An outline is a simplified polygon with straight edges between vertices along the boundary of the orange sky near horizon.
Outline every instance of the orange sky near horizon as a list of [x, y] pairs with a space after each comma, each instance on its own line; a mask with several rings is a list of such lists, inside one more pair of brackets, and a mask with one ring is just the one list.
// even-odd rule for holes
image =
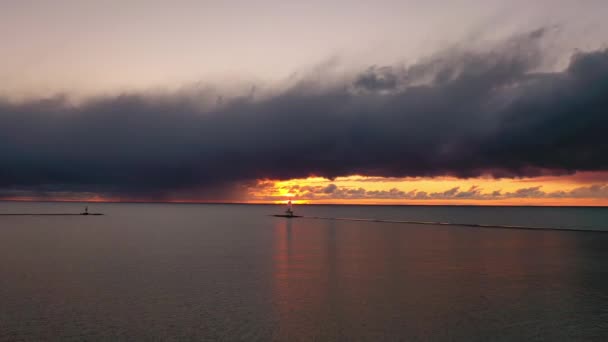
[[[415, 205], [475, 205], [592, 206], [608, 206], [608, 172], [580, 172], [572, 175], [513, 179], [494, 179], [487, 177], [464, 179], [449, 177], [421, 178], [390, 178], [357, 176], [339, 177], [333, 180], [316, 177], [278, 181], [267, 180], [260, 183], [261, 186], [251, 189], [249, 202], [274, 203], [284, 203], [289, 199], [298, 204], [367, 204], [390, 205], [406, 204]], [[364, 189], [366, 194], [348, 197], [348, 189], [356, 193], [357, 189]], [[332, 184], [338, 189], [343, 190], [332, 193], [326, 193], [322, 191]], [[425, 198], [416, 198], [416, 193], [426, 193]], [[473, 195], [467, 195], [467, 191], [473, 189]], [[347, 196], [339, 196], [346, 192]], [[309, 191], [302, 191], [303, 187]]]
[[28, 201], [109, 202], [159, 202], [182, 203], [255, 203], [283, 204], [291, 199], [294, 204], [407, 205], [469, 205], [492, 206], [608, 206], [608, 172], [579, 172], [571, 175], [512, 179], [495, 179], [488, 177], [461, 179], [450, 177], [422, 178], [390, 178], [357, 176], [339, 177], [333, 180], [317, 177], [279, 181], [273, 180], [259, 180], [256, 185], [248, 187], [246, 192], [241, 198], [223, 199], [212, 199], [182, 198], [178, 195], [162, 199], [146, 198], [106, 197], [93, 193], [83, 193], [77, 194], [65, 193], [59, 196], [38, 197], [25, 195], [12, 197], [4, 197], [2, 200]]

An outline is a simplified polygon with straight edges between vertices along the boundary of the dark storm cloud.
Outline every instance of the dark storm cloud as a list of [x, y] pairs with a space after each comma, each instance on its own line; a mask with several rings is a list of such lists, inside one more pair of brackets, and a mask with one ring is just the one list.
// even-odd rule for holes
[[376, 91], [381, 90], [391, 90], [395, 89], [398, 85], [398, 80], [397, 76], [391, 67], [384, 67], [378, 68], [373, 66], [366, 71], [360, 74], [353, 83], [356, 88], [362, 88], [368, 90], [372, 90]]
[[[373, 67], [350, 79], [347, 86], [319, 87], [312, 81], [303, 81], [275, 95], [257, 99], [250, 95], [235, 99], [225, 96], [218, 102], [217, 95], [195, 90], [166, 95], [134, 94], [99, 98], [73, 105], [63, 98], [16, 103], [0, 101], [0, 189], [6, 191], [76, 191], [158, 198], [182, 192], [195, 197], [206, 190], [214, 197], [226, 189], [238, 194], [241, 185], [256, 179], [287, 179], [316, 175], [330, 178], [354, 174], [389, 177], [450, 175], [460, 177], [474, 177], [484, 174], [499, 177], [537, 176], [571, 173], [576, 170], [593, 171], [608, 170], [608, 50], [575, 54], [565, 71], [550, 73], [535, 73], [543, 58], [538, 47], [543, 31], [539, 30], [485, 51], [448, 51], [409, 67], [399, 68]], [[325, 189], [331, 193], [338, 189]]]

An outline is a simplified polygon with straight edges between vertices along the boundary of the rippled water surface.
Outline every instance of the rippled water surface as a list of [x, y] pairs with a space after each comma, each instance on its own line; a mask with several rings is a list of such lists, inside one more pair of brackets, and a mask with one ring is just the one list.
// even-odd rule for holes
[[[538, 230], [523, 230], [309, 219], [286, 219], [267, 216], [283, 209], [275, 206], [132, 204], [95, 204], [89, 210], [103, 212], [105, 216], [0, 216], [0, 340], [243, 340], [248, 341], [379, 340], [608, 340], [608, 233]], [[516, 225], [603, 230], [608, 222], [607, 209], [587, 208], [471, 208], [303, 206], [295, 209], [305, 216], [344, 217]], [[18, 203], [0, 202], [0, 213], [41, 213], [78, 212], [84, 205], [61, 203]]]

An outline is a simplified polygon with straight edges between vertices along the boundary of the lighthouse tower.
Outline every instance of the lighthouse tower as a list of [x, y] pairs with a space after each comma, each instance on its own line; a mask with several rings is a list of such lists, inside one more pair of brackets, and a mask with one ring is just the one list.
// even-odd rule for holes
[[288, 216], [293, 216], [294, 213], [292, 209], [292, 203], [290, 199], [287, 204], [287, 208], [286, 213]]

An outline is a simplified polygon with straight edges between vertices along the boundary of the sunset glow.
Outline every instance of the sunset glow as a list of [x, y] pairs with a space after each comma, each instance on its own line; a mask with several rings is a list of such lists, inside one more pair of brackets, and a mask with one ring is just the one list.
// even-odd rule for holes
[[463, 179], [448, 177], [426, 178], [390, 178], [357, 176], [339, 177], [333, 180], [319, 177], [281, 181], [260, 180], [257, 187], [250, 188], [248, 201], [256, 202], [285, 203], [290, 198], [294, 204], [399, 204], [422, 205], [526, 205], [569, 206], [608, 206], [608, 186], [600, 181], [608, 178], [607, 173], [577, 173], [569, 176], [538, 178], [504, 179], [483, 178]]
[[533, 206], [608, 206], [608, 173], [596, 172], [580, 172], [571, 175], [531, 178], [503, 179], [493, 179], [489, 177], [462, 179], [451, 177], [439, 177], [431, 178], [415, 177], [399, 178], [354, 176], [340, 177], [332, 180], [320, 177], [312, 177], [279, 181], [267, 180], [258, 180], [255, 184], [244, 187], [238, 198], [227, 200], [217, 200], [183, 196], [180, 192], [162, 199], [109, 196], [94, 193], [56, 192], [42, 196], [27, 194], [3, 198], [5, 200], [25, 201], [116, 202], [159, 202], [182, 203], [239, 203], [286, 204], [290, 199], [294, 205], [311, 204], [404, 205], [468, 205]]

